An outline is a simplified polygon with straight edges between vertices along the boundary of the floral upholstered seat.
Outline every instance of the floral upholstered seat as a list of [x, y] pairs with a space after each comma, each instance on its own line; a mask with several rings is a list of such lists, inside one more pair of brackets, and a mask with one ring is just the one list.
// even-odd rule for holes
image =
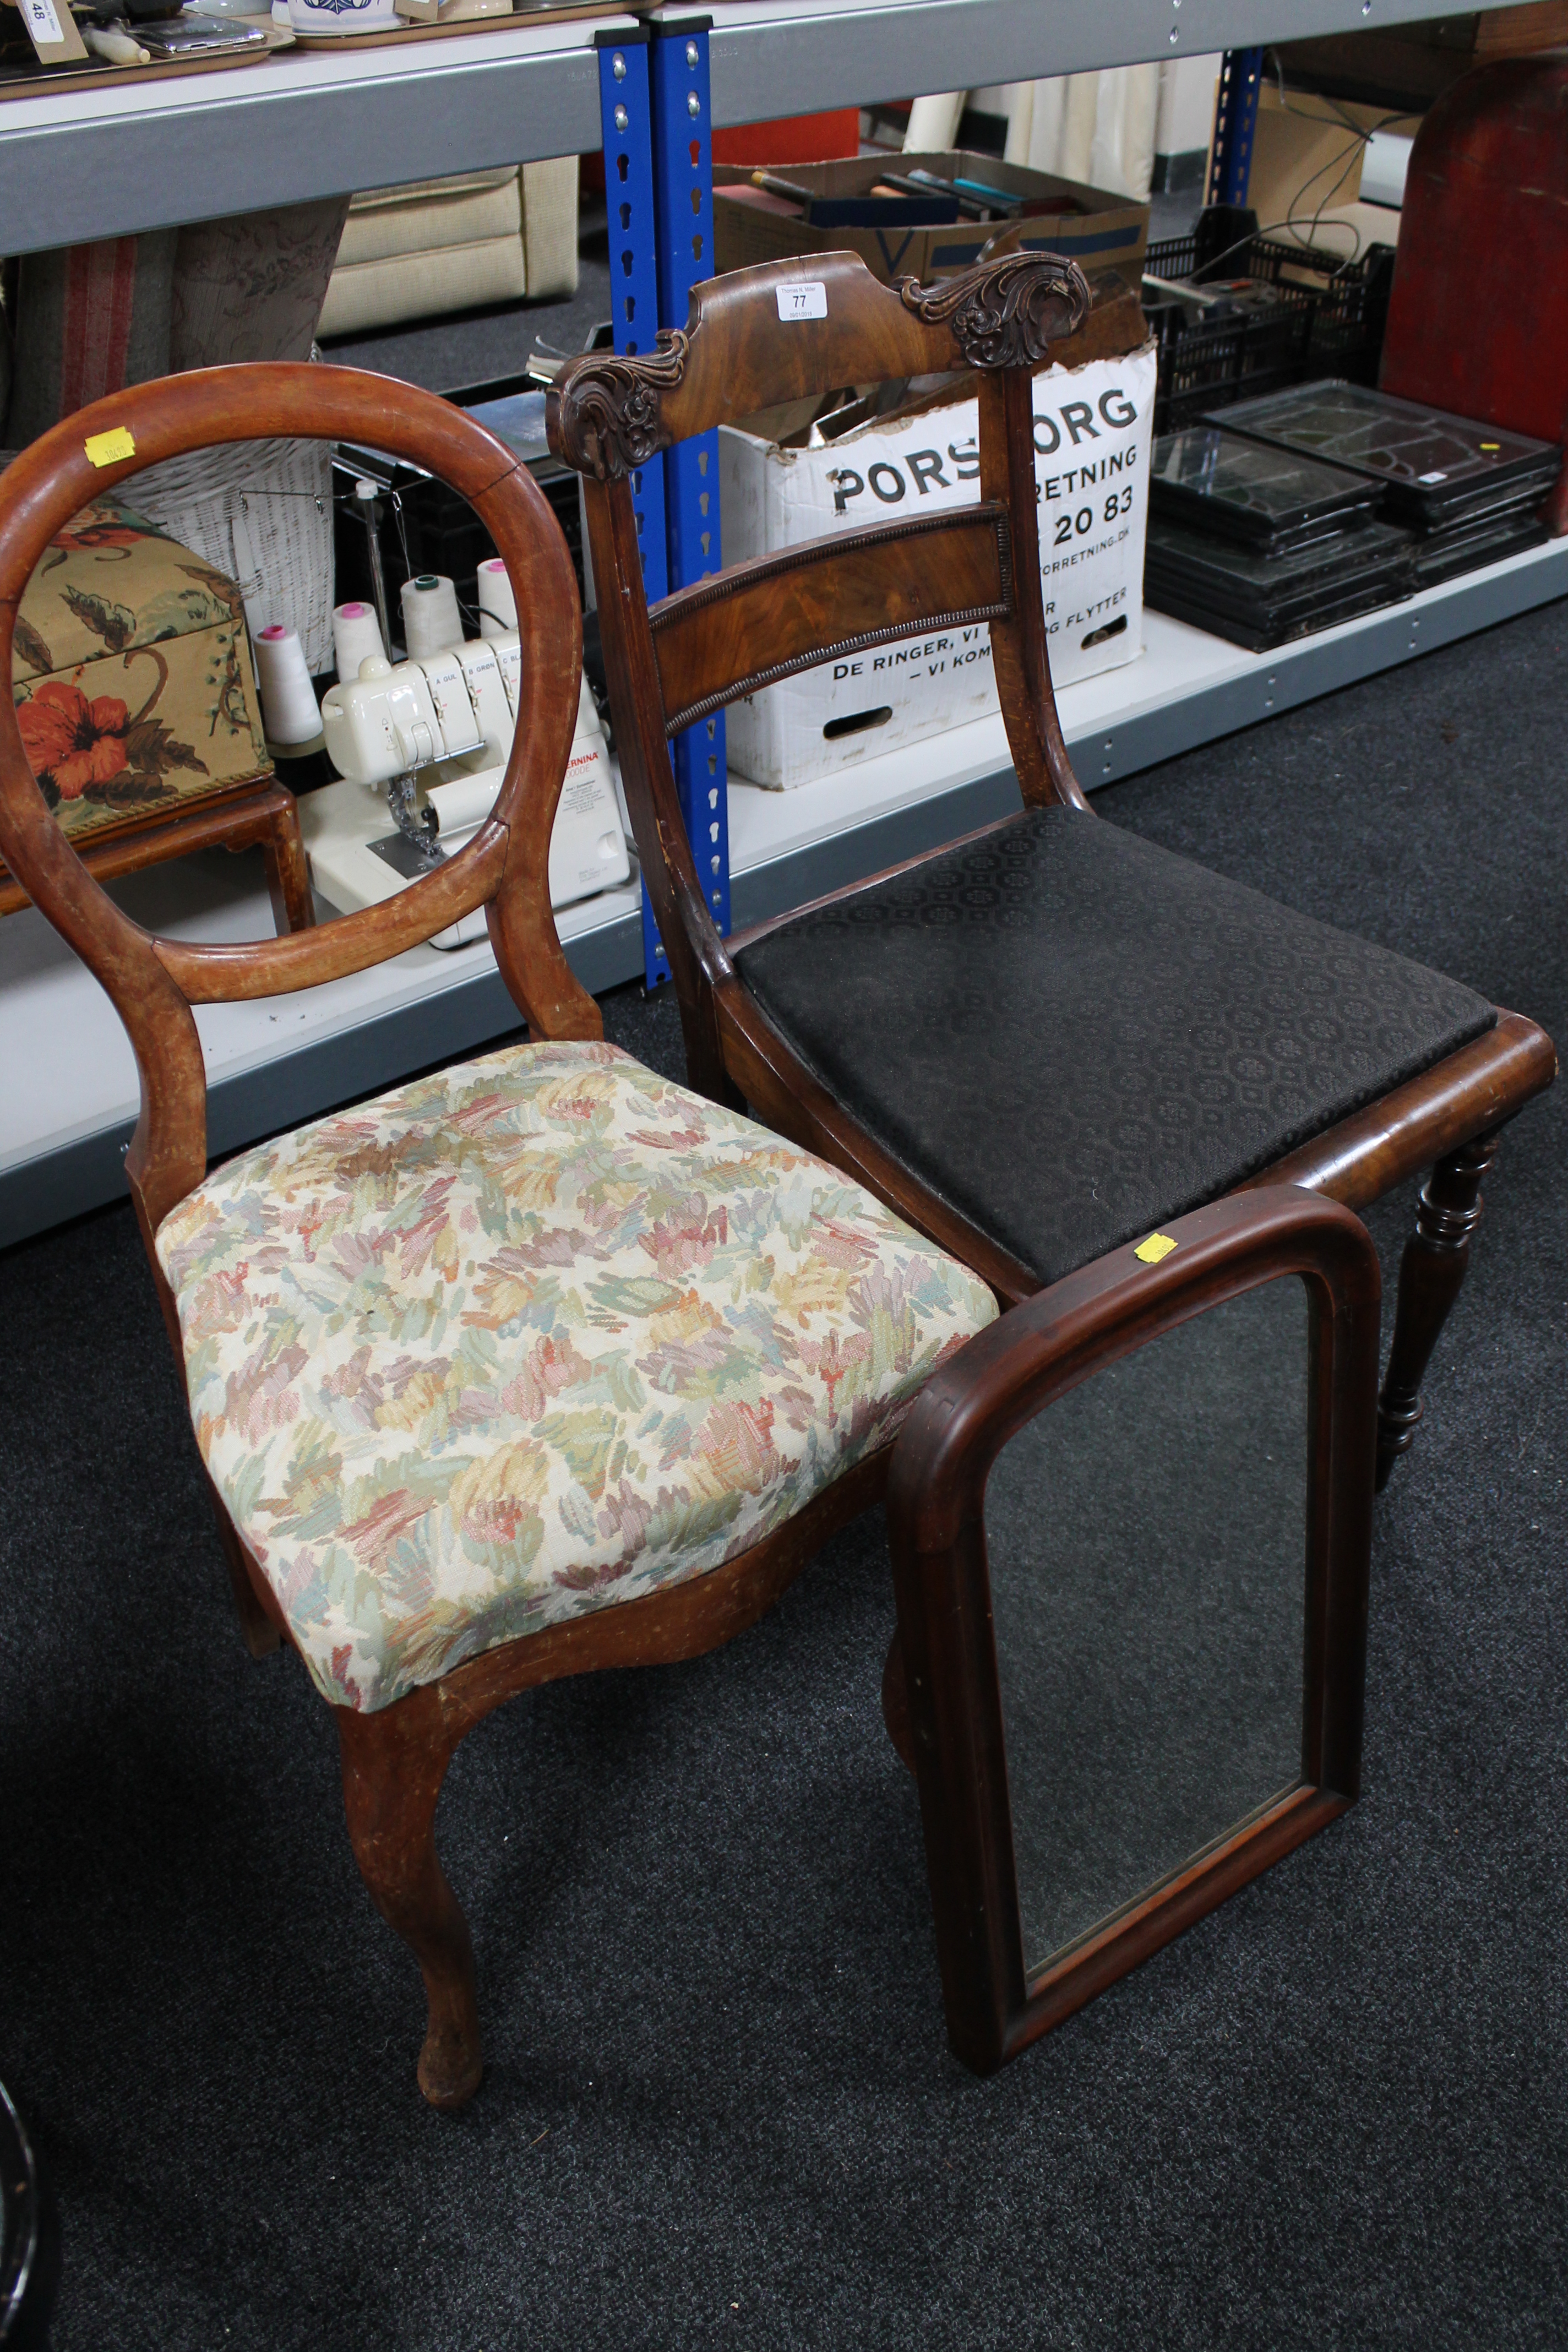
[[996, 1313], [985, 1286], [839, 1173], [742, 1118], [664, 1081], [611, 1045], [557, 1042], [511, 1047], [413, 1083], [237, 1158], [216, 1171], [161, 1223], [156, 1248], [178, 1302], [194, 1424], [208, 1470], [277, 1596], [313, 1679], [331, 1701], [373, 1711], [500, 1642], [700, 1575], [756, 1543], [895, 1430], [931, 1370]]

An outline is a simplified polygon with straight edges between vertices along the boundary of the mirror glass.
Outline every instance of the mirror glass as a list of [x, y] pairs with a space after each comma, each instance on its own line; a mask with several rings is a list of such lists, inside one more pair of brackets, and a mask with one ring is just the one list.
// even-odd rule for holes
[[1309, 1302], [1303, 1282], [1279, 1277], [1194, 1318], [1090, 1377], [1038, 1415], [999, 1454], [986, 1489], [985, 1519], [1026, 1967], [1030, 1974], [1301, 1779], [1308, 1442]]

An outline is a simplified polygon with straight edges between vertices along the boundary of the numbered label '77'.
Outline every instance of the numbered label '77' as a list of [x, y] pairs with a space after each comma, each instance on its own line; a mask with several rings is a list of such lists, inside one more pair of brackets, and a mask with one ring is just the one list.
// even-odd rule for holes
[[778, 315], [783, 321], [826, 319], [827, 313], [826, 284], [820, 281], [803, 281], [779, 286], [776, 290]]

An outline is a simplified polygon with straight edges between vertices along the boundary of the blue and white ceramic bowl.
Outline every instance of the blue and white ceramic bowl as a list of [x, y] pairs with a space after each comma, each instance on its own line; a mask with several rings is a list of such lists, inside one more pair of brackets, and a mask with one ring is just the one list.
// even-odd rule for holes
[[295, 35], [309, 41], [403, 29], [405, 21], [396, 14], [392, 0], [288, 0], [289, 22]]

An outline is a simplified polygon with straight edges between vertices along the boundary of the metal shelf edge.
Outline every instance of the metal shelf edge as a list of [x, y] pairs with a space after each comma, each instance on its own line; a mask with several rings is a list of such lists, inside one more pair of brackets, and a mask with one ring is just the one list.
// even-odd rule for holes
[[[388, 184], [390, 171], [401, 182], [596, 149], [601, 142], [593, 30], [629, 20], [608, 9], [602, 18], [453, 37], [451, 41], [333, 56], [288, 54], [256, 67], [96, 90], [0, 96], [0, 188], [4, 188], [4, 250], [12, 255]], [[826, 90], [847, 103], [947, 89], [961, 73], [973, 87], [1130, 62], [1197, 55], [1269, 39], [1365, 28], [1364, 0], [1189, 0], [1178, 17], [1168, 0], [1099, 0], [1094, 9], [1028, 0], [795, 0], [786, 11], [766, 0], [715, 0], [711, 51], [713, 121], [722, 126], [818, 109]], [[1380, 26], [1430, 15], [1429, 0], [1377, 0]]]
[[[1097, 788], [1568, 594], [1567, 540], [1410, 604], [1377, 613], [1250, 662], [1247, 668], [1124, 721], [1067, 730], [1087, 789]], [[216, 1083], [208, 1095], [211, 1149], [219, 1155], [459, 1054], [473, 1052], [518, 1027], [515, 1010], [494, 970]], [[1003, 766], [890, 812], [872, 813], [848, 829], [754, 864], [733, 877], [733, 919], [742, 926], [878, 871], [1008, 813], [1017, 805], [1012, 770]], [[120, 1163], [132, 1122], [121, 1119], [0, 1172], [0, 1247], [123, 1195]], [[565, 941], [567, 957], [583, 983], [596, 993], [639, 975], [642, 963], [640, 924], [633, 913]]]

